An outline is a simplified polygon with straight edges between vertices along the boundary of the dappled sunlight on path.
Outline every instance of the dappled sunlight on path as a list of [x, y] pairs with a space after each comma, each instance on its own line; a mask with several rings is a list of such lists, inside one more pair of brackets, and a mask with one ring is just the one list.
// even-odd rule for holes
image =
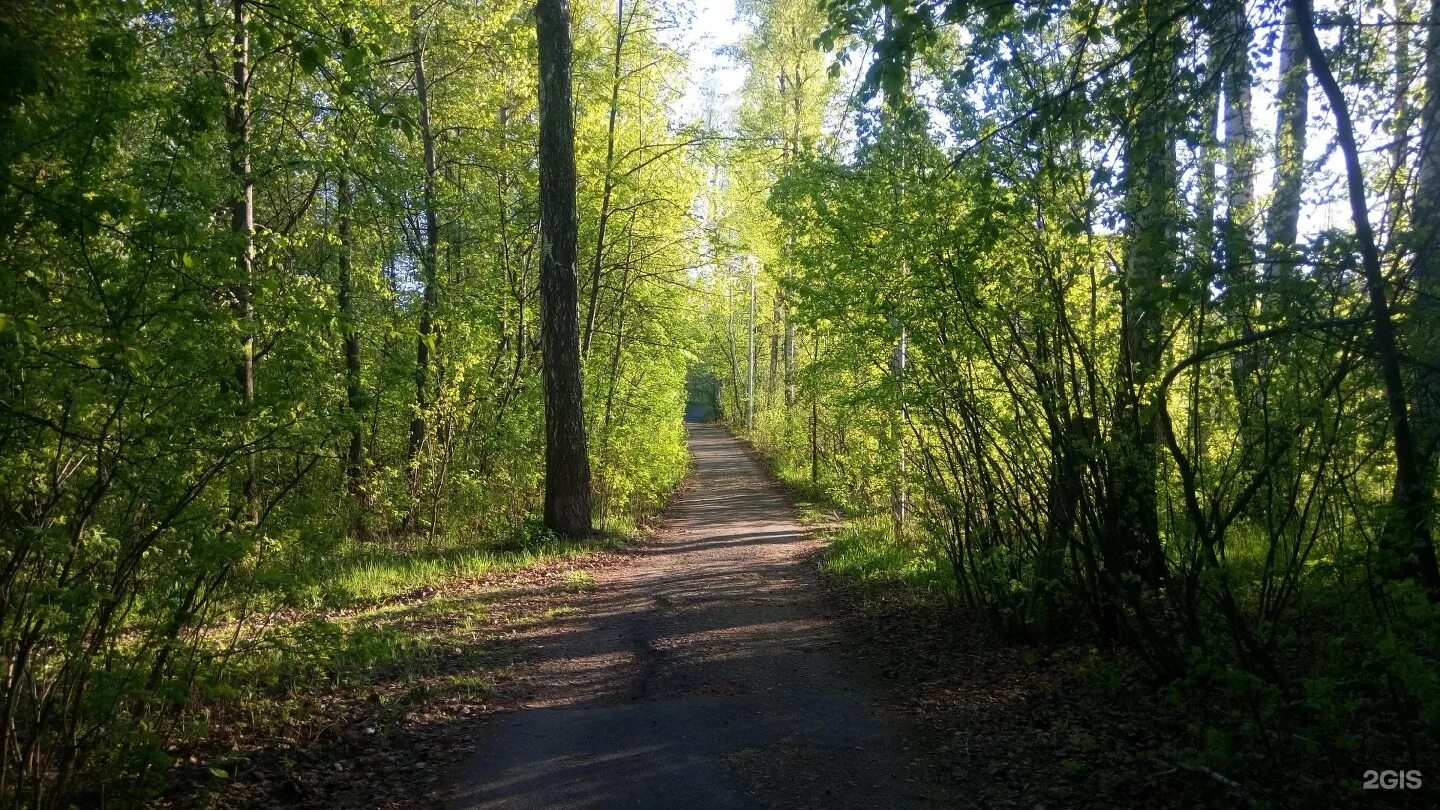
[[495, 718], [483, 732], [475, 758], [455, 773], [451, 807], [625, 808], [880, 807], [939, 806], [943, 792], [910, 773], [899, 734], [868, 699], [861, 678], [834, 651], [837, 632], [815, 583], [812, 559], [815, 544], [796, 523], [789, 501], [730, 434], [712, 425], [690, 425], [695, 478], [669, 511], [664, 530], [633, 564], [602, 570], [593, 589], [535, 635], [533, 657], [516, 674], [526, 697], [523, 710]]

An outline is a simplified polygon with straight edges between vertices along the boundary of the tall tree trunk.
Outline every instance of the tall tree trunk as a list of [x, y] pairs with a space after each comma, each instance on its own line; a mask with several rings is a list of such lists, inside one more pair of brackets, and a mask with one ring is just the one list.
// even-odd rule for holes
[[420, 261], [422, 296], [416, 344], [417, 358], [414, 376], [415, 388], [415, 409], [410, 428], [408, 457], [412, 465], [412, 487], [418, 483], [418, 456], [425, 442], [427, 429], [426, 421], [430, 403], [432, 355], [437, 347], [434, 320], [438, 302], [438, 255], [440, 240], [438, 213], [436, 208], [437, 164], [434, 134], [431, 123], [429, 89], [425, 68], [424, 41], [419, 29], [419, 7], [412, 7], [412, 17], [416, 26], [414, 41], [414, 79], [419, 109], [419, 125], [422, 142], [424, 177], [422, 196], [424, 230]]
[[1417, 579], [1434, 596], [1440, 596], [1440, 570], [1429, 531], [1434, 502], [1434, 488], [1427, 485], [1421, 452], [1411, 421], [1398, 342], [1375, 237], [1369, 218], [1364, 178], [1348, 103], [1329, 66], [1329, 61], [1316, 35], [1309, 0], [1291, 0], [1310, 65], [1327, 98], [1335, 123], [1337, 140], [1345, 162], [1349, 200], [1369, 299], [1376, 353], [1389, 415], [1396, 472], [1393, 485], [1390, 514], [1381, 533], [1379, 573], [1391, 579]]
[[1125, 170], [1123, 203], [1126, 226], [1116, 412], [1110, 454], [1110, 507], [1107, 517], [1106, 566], [1119, 582], [1135, 574], [1154, 589], [1165, 579], [1166, 567], [1158, 529], [1157, 500], [1158, 428], [1147, 398], [1161, 362], [1165, 281], [1173, 269], [1176, 247], [1174, 223], [1177, 176], [1172, 105], [1178, 46], [1169, 7], [1163, 2], [1149, 2], [1142, 18], [1144, 29], [1134, 33], [1155, 43], [1137, 55], [1134, 117], [1124, 143]]
[[[1432, 0], [1427, 15], [1426, 28], [1424, 100], [1420, 115], [1421, 119], [1418, 176], [1411, 220], [1413, 265], [1412, 270], [1415, 296], [1407, 343], [1408, 354], [1415, 360], [1412, 375], [1415, 424], [1421, 470], [1421, 488], [1433, 494], [1440, 474], [1440, 372], [1440, 269], [1440, 0]], [[1424, 526], [1430, 527], [1434, 518], [1434, 504], [1430, 502]]]
[[1410, 97], [1410, 91], [1414, 76], [1414, 60], [1407, 28], [1416, 11], [1415, 3], [1411, 0], [1395, 0], [1395, 17], [1398, 23], [1394, 37], [1394, 92], [1393, 101], [1390, 187], [1385, 208], [1388, 230], [1394, 235], [1403, 219], [1402, 213], [1406, 194], [1411, 142], [1410, 134], [1415, 122], [1416, 111]]
[[[251, 82], [248, 25], [244, 0], [233, 0], [233, 35], [232, 98], [227, 122], [231, 175], [239, 187], [232, 204], [232, 231], [236, 239], [236, 280], [232, 288], [232, 304], [241, 323], [242, 335], [235, 375], [239, 398], [239, 408], [248, 440], [255, 396], [255, 332], [252, 291], [255, 259], [254, 222], [254, 181], [251, 164], [250, 121], [250, 88]], [[253, 447], [245, 455], [245, 469], [241, 486], [248, 521], [258, 523], [260, 515], [257, 463]]]
[[778, 288], [774, 294], [772, 301], [772, 318], [768, 329], [769, 351], [769, 362], [766, 386], [766, 408], [773, 406], [780, 365], [781, 332], [784, 319], [783, 298]]
[[342, 171], [337, 181], [338, 224], [340, 247], [339, 259], [338, 300], [343, 340], [346, 375], [346, 388], [349, 425], [349, 444], [347, 454], [346, 477], [348, 491], [357, 502], [363, 500], [363, 402], [361, 374], [361, 353], [358, 329], [359, 319], [355, 310], [353, 296], [353, 253], [352, 220], [353, 196], [349, 176]]
[[1255, 170], [1252, 115], [1252, 77], [1248, 50], [1251, 38], [1251, 29], [1247, 19], [1244, 0], [1231, 0], [1223, 23], [1220, 47], [1224, 48], [1224, 125], [1227, 211], [1225, 220], [1226, 284], [1236, 289], [1247, 301], [1250, 295], [1254, 258], [1250, 226], [1254, 206]]
[[1277, 161], [1273, 192], [1266, 223], [1267, 255], [1266, 273], [1271, 276], [1292, 274], [1296, 259], [1298, 232], [1307, 135], [1309, 86], [1304, 47], [1293, 8], [1287, 8], [1279, 55], [1280, 88], [1277, 97], [1276, 157]]
[[546, 434], [544, 521], [548, 528], [565, 536], [582, 537], [591, 533], [591, 474], [584, 417], [578, 318], [576, 171], [571, 73], [572, 51], [568, 0], [537, 0], [536, 24], [539, 59], [539, 146], [541, 237], [541, 321]]

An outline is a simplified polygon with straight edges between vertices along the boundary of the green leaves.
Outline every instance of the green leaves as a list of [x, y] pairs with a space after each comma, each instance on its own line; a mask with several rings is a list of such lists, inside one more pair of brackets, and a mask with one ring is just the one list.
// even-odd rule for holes
[[296, 59], [302, 70], [313, 73], [318, 71], [327, 58], [324, 49], [316, 43], [302, 44], [296, 43]]

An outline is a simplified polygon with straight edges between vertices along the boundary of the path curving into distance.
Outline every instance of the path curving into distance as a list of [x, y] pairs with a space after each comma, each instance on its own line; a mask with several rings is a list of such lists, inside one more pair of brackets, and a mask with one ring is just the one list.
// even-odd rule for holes
[[670, 508], [655, 541], [630, 564], [600, 571], [594, 590], [577, 598], [573, 610], [548, 624], [521, 676], [532, 698], [521, 711], [496, 717], [483, 728], [475, 757], [456, 771], [447, 794], [451, 808], [607, 808], [704, 810], [710, 808], [890, 808], [954, 806], [942, 786], [928, 784], [906, 751], [902, 726], [890, 720], [862, 674], [840, 654], [840, 631], [831, 620], [813, 568], [814, 543], [797, 524], [789, 499], [727, 431], [711, 424], [688, 425], [696, 475]]

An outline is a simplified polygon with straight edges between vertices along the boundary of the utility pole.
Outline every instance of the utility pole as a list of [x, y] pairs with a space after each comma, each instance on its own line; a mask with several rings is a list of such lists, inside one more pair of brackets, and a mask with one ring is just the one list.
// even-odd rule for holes
[[754, 422], [755, 347], [756, 290], [758, 273], [758, 264], [753, 256], [749, 258], [750, 276], [750, 288], [748, 350], [747, 415], [747, 431], [753, 432]]

